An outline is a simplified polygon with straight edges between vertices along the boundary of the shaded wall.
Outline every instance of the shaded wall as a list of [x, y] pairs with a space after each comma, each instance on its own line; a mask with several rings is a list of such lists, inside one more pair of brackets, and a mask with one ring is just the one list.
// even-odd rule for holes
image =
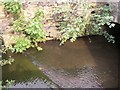
[[116, 22], [120, 23], [120, 1], [118, 2], [108, 2], [113, 9], [113, 10], [112, 14], [114, 18], [114, 22]]
[[[101, 1], [103, 4], [107, 3], [111, 4], [109, 5], [112, 6], [113, 10], [112, 14], [114, 18], [114, 22], [116, 22], [120, 23], [120, 0], [89, 0], [87, 1], [93, 2], [97, 2], [98, 5]], [[22, 0], [23, 3], [28, 2], [44, 2], [42, 3], [51, 2], [53, 5], [55, 2], [60, 3], [68, 1], [75, 1], [73, 0]]]

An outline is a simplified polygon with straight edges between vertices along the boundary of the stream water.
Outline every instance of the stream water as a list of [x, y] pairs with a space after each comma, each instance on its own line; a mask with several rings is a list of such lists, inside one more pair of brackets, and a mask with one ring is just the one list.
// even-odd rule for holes
[[15, 84], [9, 88], [55, 88], [56, 86], [48, 77], [33, 64], [24, 54], [13, 54], [10, 52], [8, 52], [6, 57], [6, 55], [4, 56], [3, 54], [3, 58], [7, 58], [7, 56], [10, 56], [15, 59], [15, 63], [14, 61], [12, 65], [7, 65], [3, 66], [2, 71], [3, 71], [2, 76], [2, 80], [4, 81], [3, 83], [5, 86], [5, 81], [8, 80], [15, 80]]
[[[108, 43], [103, 37], [99, 36], [94, 36], [90, 37], [92, 41], [91, 43], [90, 43], [87, 37], [80, 38], [76, 41], [74, 43], [68, 42], [61, 46], [59, 45], [60, 41], [49, 41], [44, 44], [41, 44], [42, 48], [43, 46], [43, 51], [39, 53], [36, 49], [32, 48], [27, 51], [23, 54], [10, 55], [15, 58], [15, 62], [11, 65], [6, 65], [8, 66], [3, 67], [3, 78], [4, 80], [8, 79], [12, 79], [16, 80], [16, 84], [12, 87], [36, 87], [40, 88], [41, 87], [50, 88], [51, 86], [50, 85], [52, 84], [47, 84], [42, 81], [43, 84], [41, 86], [41, 77], [43, 78], [47, 78], [47, 80], [51, 82], [51, 80], [60, 87], [63, 88], [117, 88], [118, 86], [118, 66], [119, 54], [118, 47], [114, 44]], [[52, 86], [54, 87], [53, 83]]]

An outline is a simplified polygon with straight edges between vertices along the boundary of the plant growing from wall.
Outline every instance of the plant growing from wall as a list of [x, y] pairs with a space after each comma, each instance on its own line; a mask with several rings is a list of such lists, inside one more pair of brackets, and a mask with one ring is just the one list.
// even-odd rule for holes
[[12, 14], [14, 18], [15, 19], [19, 18], [20, 15], [22, 10], [22, 3], [19, 1], [13, 0], [9, 0], [11, 1], [5, 1], [4, 4], [4, 8], [6, 13], [7, 11], [7, 14]]
[[2, 85], [2, 81], [0, 81], [0, 90], [6, 89], [5, 90], [7, 89], [14, 84], [15, 80], [6, 80], [6, 85]]
[[20, 34], [21, 33], [23, 33], [26, 28], [27, 22], [26, 22], [24, 17], [22, 16], [20, 16], [19, 19], [18, 19], [13, 22], [12, 29], [13, 32], [16, 32]]
[[[6, 65], [9, 64], [9, 65], [14, 62], [14, 59], [10, 57], [7, 59], [2, 59], [2, 53], [7, 51], [3, 51], [6, 50], [4, 48], [6, 47], [2, 47], [2, 46], [1, 44], [0, 51], [1, 55], [0, 56], [0, 64], [1, 68]], [[8, 81], [10, 80], [6, 80], [6, 85], [2, 85], [3, 81], [0, 81], [0, 90], [8, 88], [13, 85], [15, 81], [13, 80]]]
[[9, 64], [9, 65], [13, 63], [15, 61], [13, 60], [15, 59], [11, 58], [6, 59], [8, 60], [4, 59], [0, 61], [0, 66], [3, 66]]
[[12, 51], [12, 52], [16, 52], [16, 53], [20, 52], [21, 53], [31, 47], [37, 47], [37, 48], [39, 51], [43, 49], [38, 45], [38, 43], [43, 42], [47, 41], [46, 40], [46, 36], [44, 31], [42, 22], [44, 17], [44, 14], [42, 10], [37, 10], [35, 14], [35, 17], [31, 19], [28, 21], [27, 22], [23, 16], [22, 16], [18, 19], [13, 22], [12, 31], [13, 33], [18, 35], [19, 36], [17, 40], [16, 38], [16, 42], [15, 44], [10, 46], [9, 49], [13, 50]]
[[43, 15], [44, 17], [43, 11], [38, 10], [35, 14], [35, 17], [29, 21], [29, 23], [26, 28], [25, 31], [26, 32], [29, 37], [30, 35], [30, 40], [31, 38], [32, 42], [36, 43], [40, 42], [44, 42], [46, 38], [45, 31], [44, 33], [42, 21], [43, 21]]
[[16, 52], [16, 53], [20, 52], [20, 53], [24, 51], [29, 48], [30, 48], [31, 44], [31, 40], [30, 39], [26, 37], [22, 37], [20, 36], [16, 41], [15, 45], [14, 46], [10, 48], [12, 52]]
[[[0, 81], [0, 90], [9, 88], [11, 86], [14, 84], [15, 80], [6, 80], [5, 82], [7, 83], [4, 85], [1, 84], [4, 82]], [[15, 61], [14, 60], [14, 59], [10, 57], [8, 60], [0, 60], [0, 66], [4, 66], [5, 65], [10, 64]]]
[[107, 42], [111, 42], [114, 43], [115, 41], [114, 40], [114, 36], [108, 34], [107, 31], [102, 29], [103, 24], [104, 25], [108, 25], [110, 29], [111, 28], [115, 26], [115, 24], [113, 23], [111, 23], [113, 19], [113, 16], [110, 15], [111, 11], [112, 13], [112, 8], [110, 6], [106, 5], [105, 5], [101, 7], [98, 7], [95, 9], [93, 14], [91, 14], [91, 21], [90, 26], [92, 31], [93, 29], [93, 33], [92, 34], [96, 33], [97, 34], [102, 35], [109, 41]]
[[[113, 18], [110, 14], [110, 13], [112, 9], [108, 6], [106, 5], [102, 7], [101, 6], [99, 7], [96, 6], [92, 3], [90, 3], [85, 0], [78, 0], [75, 2], [68, 2], [64, 5], [62, 7], [57, 6], [54, 11], [53, 16], [57, 16], [55, 18], [55, 23], [56, 21], [58, 28], [59, 26], [58, 30], [59, 29], [62, 35], [60, 39], [61, 40], [61, 44], [62, 44], [68, 40], [69, 38], [71, 42], [75, 41], [77, 37], [89, 35], [106, 35], [104, 31], [102, 30], [102, 26], [106, 24], [110, 26], [108, 27], [112, 27], [115, 25], [110, 23], [111, 22]], [[111, 36], [107, 34], [110, 42], [111, 40], [114, 44], [113, 36], [112, 38], [110, 38]]]

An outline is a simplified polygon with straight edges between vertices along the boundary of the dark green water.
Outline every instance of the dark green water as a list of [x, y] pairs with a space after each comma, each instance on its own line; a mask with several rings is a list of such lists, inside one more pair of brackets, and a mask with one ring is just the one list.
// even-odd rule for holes
[[[3, 71], [2, 75], [3, 79], [3, 81], [8, 80], [15, 80], [15, 85], [11, 87], [14, 88], [41, 88], [39, 87], [44, 88], [48, 88], [52, 87], [52, 83], [50, 79], [45, 75], [44, 75], [42, 71], [41, 71], [34, 65], [33, 64], [24, 54], [13, 54], [9, 52], [8, 53], [7, 55], [10, 56], [15, 59], [15, 62], [12, 63], [12, 65], [9, 65], [3, 66], [2, 71]], [[6, 57], [5, 55], [4, 57]]]
[[[42, 48], [43, 46], [43, 50], [42, 52], [38, 52], [37, 50], [32, 48], [23, 54], [12, 55], [15, 59], [16, 60], [11, 66], [7, 65], [8, 66], [3, 67], [3, 78], [4, 80], [8, 79], [12, 79], [16, 80], [16, 84], [17, 83], [27, 84], [25, 82], [29, 81], [34, 86], [34, 80], [40, 80], [38, 79], [44, 78], [49, 79], [45, 76], [47, 76], [55, 83], [61, 87], [68, 88], [76, 88], [74, 87], [81, 88], [117, 88], [118, 86], [118, 67], [119, 53], [118, 48], [116, 45], [108, 43], [103, 37], [97, 36], [93, 36], [95, 37], [91, 37], [92, 43], [89, 43], [88, 37], [80, 38], [75, 42], [74, 43], [66, 42], [63, 46], [59, 46], [60, 42], [56, 41], [49, 41], [44, 44], [41, 44]], [[45, 74], [45, 75], [41, 72], [42, 70]], [[29, 80], [33, 80], [33, 81], [31, 81]], [[39, 83], [39, 81], [38, 82], [35, 83]], [[40, 87], [40, 85], [37, 86]]]

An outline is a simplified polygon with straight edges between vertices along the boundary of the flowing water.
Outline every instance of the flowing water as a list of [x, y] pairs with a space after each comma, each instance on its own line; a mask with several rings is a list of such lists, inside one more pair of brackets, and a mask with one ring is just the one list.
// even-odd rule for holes
[[[118, 66], [119, 54], [118, 47], [114, 44], [108, 43], [103, 37], [99, 36], [94, 36], [90, 37], [92, 42], [90, 43], [87, 37], [80, 38], [76, 41], [74, 43], [68, 42], [61, 46], [59, 45], [60, 41], [48, 41], [44, 44], [41, 44], [42, 48], [43, 46], [43, 51], [39, 53], [36, 49], [32, 48], [27, 51], [23, 54], [16, 54], [10, 55], [15, 58], [15, 62], [11, 65], [6, 65], [3, 69], [3, 78], [4, 80], [9, 79], [13, 79], [17, 81], [13, 87], [38, 87], [38, 88], [42, 87], [49, 88], [51, 87], [51, 83], [50, 84], [44, 83], [44, 79], [42, 82], [41, 78], [47, 78], [47, 81], [52, 81], [62, 88], [117, 88], [118, 86]], [[53, 88], [55, 84], [52, 84]]]

